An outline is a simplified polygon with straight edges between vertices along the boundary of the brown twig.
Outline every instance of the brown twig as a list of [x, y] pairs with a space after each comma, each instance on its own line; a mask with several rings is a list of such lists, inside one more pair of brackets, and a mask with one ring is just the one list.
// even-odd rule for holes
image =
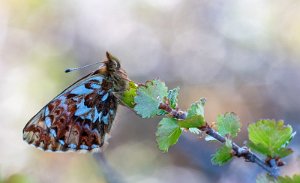
[[[233, 154], [238, 158], [242, 157], [248, 162], [256, 163], [266, 171], [272, 176], [276, 178], [278, 177], [280, 173], [279, 170], [277, 162], [275, 159], [270, 160], [269, 163], [266, 162], [257, 156], [255, 153], [251, 152], [249, 148], [245, 146], [241, 147], [236, 144], [236, 143], [232, 142], [232, 149], [234, 153]], [[172, 117], [181, 120], [186, 119], [187, 116], [187, 112], [179, 109], [172, 109], [168, 103], [162, 103], [159, 105], [159, 109], [165, 110]], [[221, 135], [206, 123], [205, 125], [198, 128], [198, 129], [222, 143], [226, 143], [226, 139], [225, 137]]]

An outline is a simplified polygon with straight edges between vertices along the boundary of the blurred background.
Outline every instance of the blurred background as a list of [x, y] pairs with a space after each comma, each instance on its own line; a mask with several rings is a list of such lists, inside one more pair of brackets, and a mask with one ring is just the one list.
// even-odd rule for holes
[[[63, 69], [94, 63], [105, 58], [105, 51], [109, 51], [120, 59], [122, 66], [127, 72], [132, 80], [139, 82], [159, 78], [167, 83], [170, 88], [180, 86], [181, 90], [179, 102], [181, 108], [185, 109], [192, 103], [202, 97], [207, 98], [206, 113], [206, 121], [215, 121], [217, 115], [233, 111], [238, 114], [243, 124], [242, 132], [237, 141], [241, 146], [247, 138], [246, 128], [248, 124], [262, 118], [283, 119], [299, 133], [300, 111], [300, 2], [296, 0], [269, 1], [265, 0], [226, 1], [190, 0], [134, 0], [130, 1], [114, 0], [109, 1], [93, 0], [84, 1], [74, 0], [0, 0], [0, 112], [1, 116], [0, 129], [0, 181], [13, 182], [44, 183], [61, 182], [84, 183], [107, 182], [109, 178], [106, 163], [98, 163], [91, 154], [65, 153], [45, 153], [30, 146], [22, 141], [22, 130], [27, 121], [54, 97], [69, 85], [96, 68], [65, 74]], [[187, 134], [166, 154], [161, 153], [155, 145], [155, 131], [160, 118], [150, 119], [141, 119], [125, 107], [119, 107], [111, 135], [110, 144], [105, 152], [107, 164], [126, 182], [160, 183], [195, 182], [211, 183], [244, 182], [254, 182], [256, 175], [264, 171], [256, 165], [237, 159], [222, 167], [214, 166], [209, 162], [219, 143], [208, 143], [191, 134]], [[296, 152], [284, 160], [289, 164], [282, 169], [282, 175], [290, 175], [300, 172], [299, 154], [300, 138], [298, 133], [290, 145]]]

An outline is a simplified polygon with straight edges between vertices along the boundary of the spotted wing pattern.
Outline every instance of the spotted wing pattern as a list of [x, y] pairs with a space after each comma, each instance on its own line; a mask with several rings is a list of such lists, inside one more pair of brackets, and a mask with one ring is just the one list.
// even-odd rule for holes
[[72, 151], [83, 150], [90, 151], [99, 150], [105, 142], [105, 137], [109, 132], [116, 113], [118, 101], [113, 94], [113, 84], [108, 75], [99, 74], [97, 71], [83, 78], [71, 86], [56, 97], [49, 103], [28, 122], [23, 130], [23, 139], [29, 143], [43, 150], [54, 151]]

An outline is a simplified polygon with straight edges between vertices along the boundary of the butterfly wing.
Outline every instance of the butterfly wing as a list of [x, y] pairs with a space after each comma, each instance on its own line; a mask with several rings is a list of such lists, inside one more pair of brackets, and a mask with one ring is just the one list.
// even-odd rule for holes
[[51, 101], [34, 116], [26, 125], [23, 130], [23, 139], [27, 142], [43, 150], [56, 151], [99, 150], [103, 145], [105, 141], [105, 137], [110, 130], [117, 108], [117, 100], [113, 93], [113, 84], [108, 76], [100, 74], [97, 71], [89, 75], [88, 75], [75, 83], [60, 94]]

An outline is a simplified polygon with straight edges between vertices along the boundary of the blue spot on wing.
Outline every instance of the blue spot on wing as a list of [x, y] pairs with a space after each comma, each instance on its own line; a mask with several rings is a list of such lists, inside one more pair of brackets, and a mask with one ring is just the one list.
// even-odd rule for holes
[[50, 133], [55, 139], [56, 135], [56, 131], [54, 129], [50, 129]]
[[90, 147], [93, 148], [91, 149], [98, 148], [101, 146], [94, 144]]
[[58, 140], [58, 142], [62, 145], [64, 145], [66, 143], [62, 140]]
[[51, 125], [51, 121], [50, 117], [46, 117], [45, 120], [45, 125], [49, 128]]
[[99, 90], [98, 93], [100, 95], [104, 94], [105, 91], [103, 90]]
[[107, 94], [103, 95], [101, 99], [103, 102], [106, 101], [109, 95], [109, 93], [105, 93]]
[[101, 117], [102, 119], [103, 112], [102, 111], [100, 112], [98, 118], [99, 116], [99, 122], [101, 122]]
[[69, 144], [68, 147], [72, 149], [76, 149], [77, 146], [74, 144]]
[[44, 115], [47, 116], [49, 115], [49, 108], [47, 106], [45, 109]]
[[112, 116], [114, 114], [114, 110], [112, 109], [110, 109], [109, 112]]
[[107, 112], [106, 116], [103, 116], [102, 119], [103, 123], [108, 125], [109, 118], [109, 114]]
[[86, 150], [88, 150], [88, 146], [84, 145], [80, 145], [80, 148]]
[[77, 105], [77, 109], [75, 113], [76, 116], [80, 116], [87, 113], [91, 111], [91, 108], [89, 108], [84, 104], [84, 100], [80, 100], [82, 101], [78, 104]]
[[84, 107], [78, 108], [75, 113], [76, 116], [80, 116], [89, 112], [90, 112], [91, 108], [89, 108], [85, 106]]
[[99, 84], [93, 83], [92, 82], [91, 87], [94, 89], [100, 89], [101, 87]]

